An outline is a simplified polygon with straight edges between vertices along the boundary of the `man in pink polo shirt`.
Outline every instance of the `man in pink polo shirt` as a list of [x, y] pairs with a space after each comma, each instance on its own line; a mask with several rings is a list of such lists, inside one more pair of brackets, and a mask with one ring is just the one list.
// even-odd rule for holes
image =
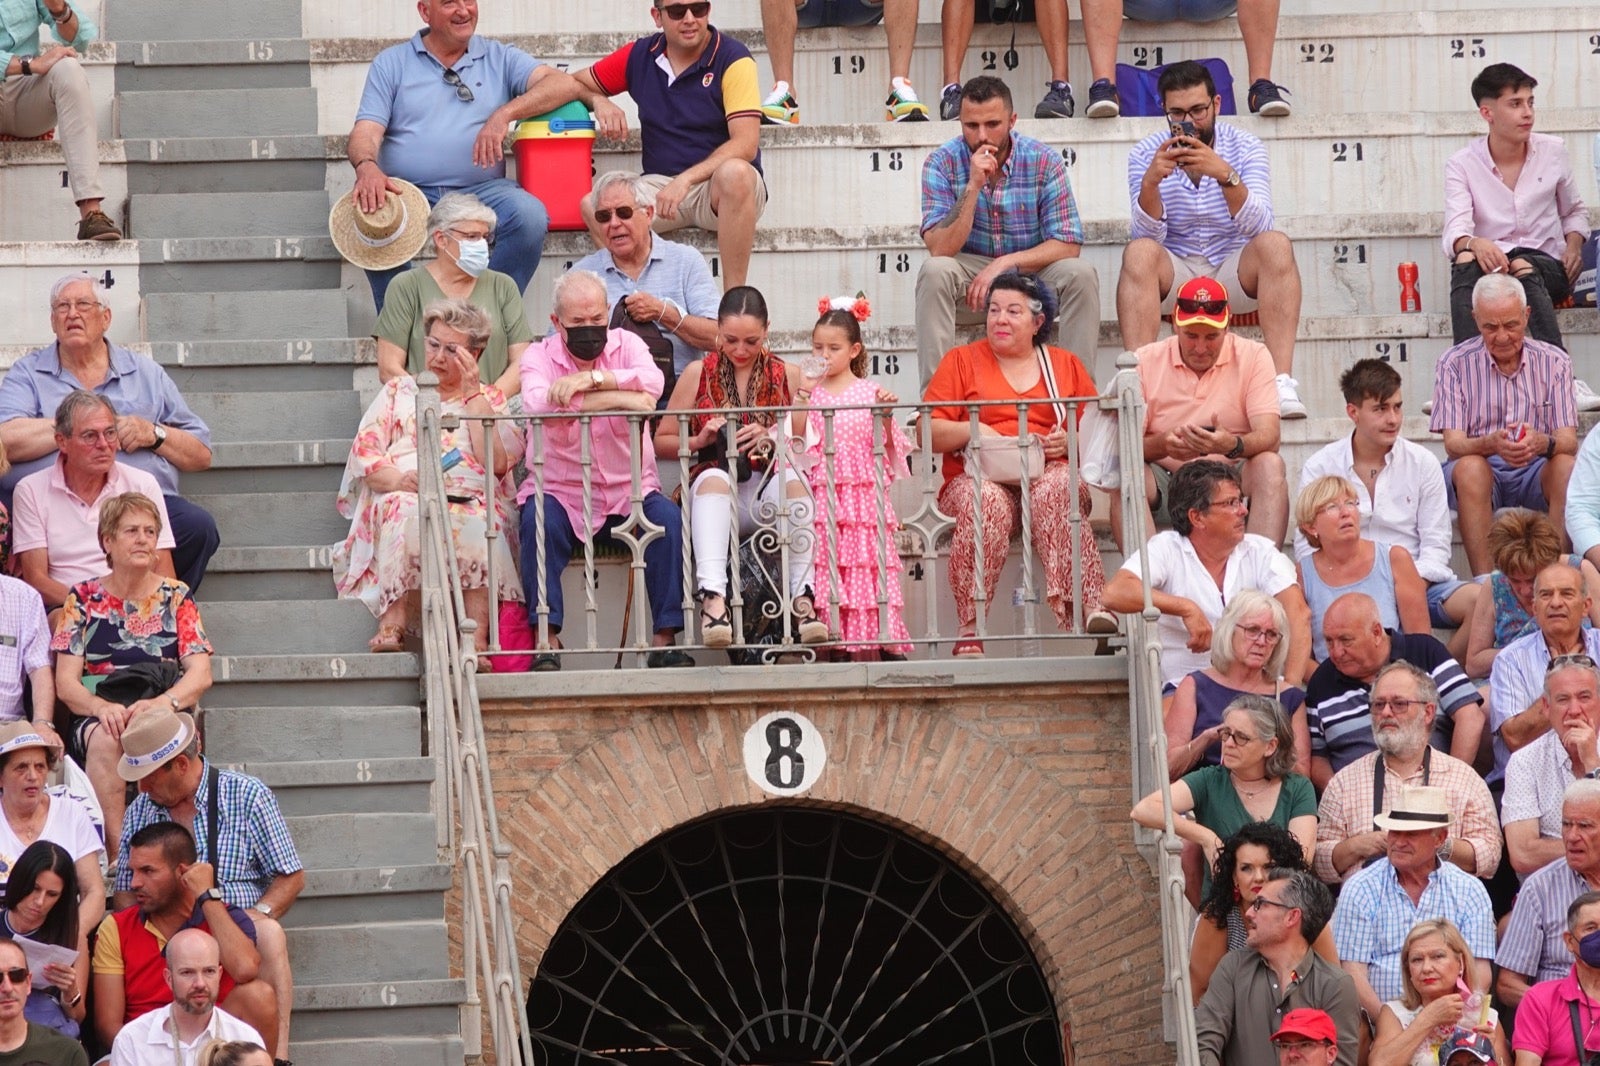
[[[1170, 474], [1184, 463], [1203, 457], [1233, 464], [1250, 505], [1247, 530], [1281, 545], [1287, 529], [1288, 507], [1285, 464], [1279, 454], [1280, 420], [1273, 359], [1266, 345], [1230, 333], [1228, 292], [1216, 278], [1196, 277], [1181, 285], [1174, 303], [1173, 335], [1137, 349], [1138, 371], [1146, 403], [1144, 445], [1146, 496], [1153, 519], [1170, 526], [1165, 505]], [[1118, 496], [1113, 494], [1113, 530], [1121, 530]]]
[[97, 534], [101, 502], [125, 492], [139, 492], [151, 499], [161, 518], [157, 572], [176, 578], [171, 554], [174, 542], [161, 488], [152, 475], [118, 461], [117, 413], [106, 398], [80, 389], [68, 394], [55, 411], [55, 441], [58, 455], [54, 465], [28, 476], [16, 485], [13, 504], [13, 543], [21, 577], [39, 592], [48, 608], [60, 607], [73, 584], [108, 573], [108, 564]]

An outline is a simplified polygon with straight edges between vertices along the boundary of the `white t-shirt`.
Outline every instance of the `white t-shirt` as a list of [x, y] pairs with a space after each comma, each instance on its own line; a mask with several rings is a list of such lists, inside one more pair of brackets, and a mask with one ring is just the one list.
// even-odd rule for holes
[[[104, 850], [100, 836], [84, 807], [76, 801], [60, 796], [51, 796], [45, 825], [38, 839], [51, 841], [66, 850], [75, 862], [84, 857]], [[16, 836], [7, 820], [0, 815], [0, 887], [8, 880], [10, 870], [27, 845]]]
[[[127, 1023], [115, 1038], [110, 1057], [111, 1066], [174, 1066], [173, 1031], [169, 1024], [173, 1009], [170, 1005], [149, 1011]], [[178, 1043], [184, 1066], [195, 1066], [199, 1052], [211, 1040], [246, 1041], [265, 1047], [264, 1041], [255, 1028], [215, 1006], [209, 1024], [192, 1043]]]
[[[1269, 539], [1247, 533], [1226, 562], [1221, 589], [1200, 561], [1189, 538], [1170, 530], [1158, 533], [1147, 542], [1144, 550], [1130, 555], [1121, 568], [1139, 576], [1141, 557], [1147, 557], [1152, 589], [1194, 601], [1214, 626], [1219, 621], [1228, 599], [1241, 589], [1253, 588], [1273, 597], [1296, 582], [1293, 564]], [[1162, 648], [1162, 681], [1176, 683], [1189, 673], [1211, 666], [1210, 652], [1189, 652], [1187, 631], [1178, 616], [1162, 614], [1157, 626]]]

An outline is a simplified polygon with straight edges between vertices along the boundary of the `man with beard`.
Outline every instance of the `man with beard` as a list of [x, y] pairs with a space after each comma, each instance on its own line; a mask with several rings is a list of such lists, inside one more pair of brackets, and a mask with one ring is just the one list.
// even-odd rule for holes
[[1429, 739], [1440, 698], [1431, 676], [1408, 661], [1396, 661], [1377, 670], [1370, 697], [1373, 742], [1377, 750], [1356, 760], [1332, 777], [1321, 800], [1313, 869], [1325, 881], [1338, 884], [1386, 855], [1391, 835], [1375, 825], [1376, 817], [1389, 808], [1390, 798], [1409, 786], [1432, 786], [1444, 795], [1451, 817], [1440, 842], [1449, 841], [1444, 856], [1463, 870], [1488, 878], [1499, 864], [1502, 845], [1493, 801], [1486, 785], [1468, 763], [1430, 747]]
[[111, 1054], [111, 1066], [195, 1066], [199, 1052], [210, 1040], [245, 1041], [265, 1045], [259, 1033], [251, 1026], [217, 1006], [221, 975], [220, 948], [210, 933], [190, 927], [177, 933], [167, 944], [163, 977], [174, 998], [169, 1008], [152, 1010], [128, 1023], [115, 1038]]
[[24, 1006], [31, 988], [27, 959], [22, 947], [9, 937], [0, 936], [0, 1063], [52, 1066], [87, 1066], [88, 1059], [83, 1046], [45, 1026], [28, 1022], [24, 1016]]
[[1566, 854], [1562, 838], [1563, 798], [1566, 787], [1576, 780], [1600, 776], [1600, 743], [1596, 743], [1600, 720], [1600, 670], [1576, 656], [1565, 656], [1551, 661], [1544, 678], [1542, 704], [1546, 710], [1550, 731], [1512, 754], [1507, 764], [1501, 814], [1508, 856], [1520, 877], [1528, 875]]
[[1268, 154], [1260, 139], [1218, 119], [1222, 102], [1209, 71], [1199, 63], [1185, 61], [1168, 65], [1157, 80], [1170, 129], [1145, 136], [1129, 154], [1128, 175], [1132, 213], [1131, 239], [1125, 248], [1117, 291], [1117, 308], [1123, 347], [1133, 350], [1157, 340], [1162, 314], [1171, 313], [1179, 287], [1197, 275], [1218, 278], [1231, 295], [1234, 314], [1257, 310], [1265, 343], [1273, 357], [1282, 418], [1307, 417], [1291, 372], [1301, 299], [1301, 278], [1288, 236], [1274, 229]]

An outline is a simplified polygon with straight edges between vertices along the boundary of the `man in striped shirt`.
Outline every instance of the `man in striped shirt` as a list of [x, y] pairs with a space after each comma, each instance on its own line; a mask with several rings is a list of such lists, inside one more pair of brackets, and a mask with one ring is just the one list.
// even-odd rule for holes
[[1572, 365], [1567, 353], [1555, 346], [1526, 336], [1529, 310], [1523, 285], [1507, 274], [1487, 274], [1473, 286], [1473, 316], [1480, 334], [1450, 348], [1437, 362], [1429, 431], [1442, 434], [1446, 457], [1444, 473], [1449, 501], [1456, 511], [1465, 551], [1474, 576], [1488, 574], [1494, 567], [1486, 539], [1496, 511], [1507, 506], [1546, 511], [1557, 530], [1564, 529], [1565, 496], [1578, 448]]
[[1221, 102], [1210, 73], [1199, 63], [1184, 61], [1167, 66], [1157, 81], [1171, 129], [1149, 135], [1136, 145], [1129, 157], [1128, 174], [1132, 214], [1131, 239], [1125, 250], [1116, 294], [1123, 346], [1131, 351], [1157, 340], [1162, 313], [1170, 313], [1177, 288], [1194, 276], [1218, 278], [1232, 295], [1234, 313], [1258, 311], [1263, 337], [1275, 364], [1281, 418], [1307, 417], [1291, 372], [1301, 299], [1300, 276], [1289, 238], [1273, 226], [1268, 155], [1260, 139], [1218, 119]]

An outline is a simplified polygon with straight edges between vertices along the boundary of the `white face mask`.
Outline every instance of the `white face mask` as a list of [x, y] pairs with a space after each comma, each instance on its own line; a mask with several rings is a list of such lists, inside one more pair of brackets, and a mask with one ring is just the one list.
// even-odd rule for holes
[[473, 277], [478, 277], [489, 267], [490, 257], [487, 240], [457, 240], [459, 256], [455, 258], [456, 265], [464, 272]]

